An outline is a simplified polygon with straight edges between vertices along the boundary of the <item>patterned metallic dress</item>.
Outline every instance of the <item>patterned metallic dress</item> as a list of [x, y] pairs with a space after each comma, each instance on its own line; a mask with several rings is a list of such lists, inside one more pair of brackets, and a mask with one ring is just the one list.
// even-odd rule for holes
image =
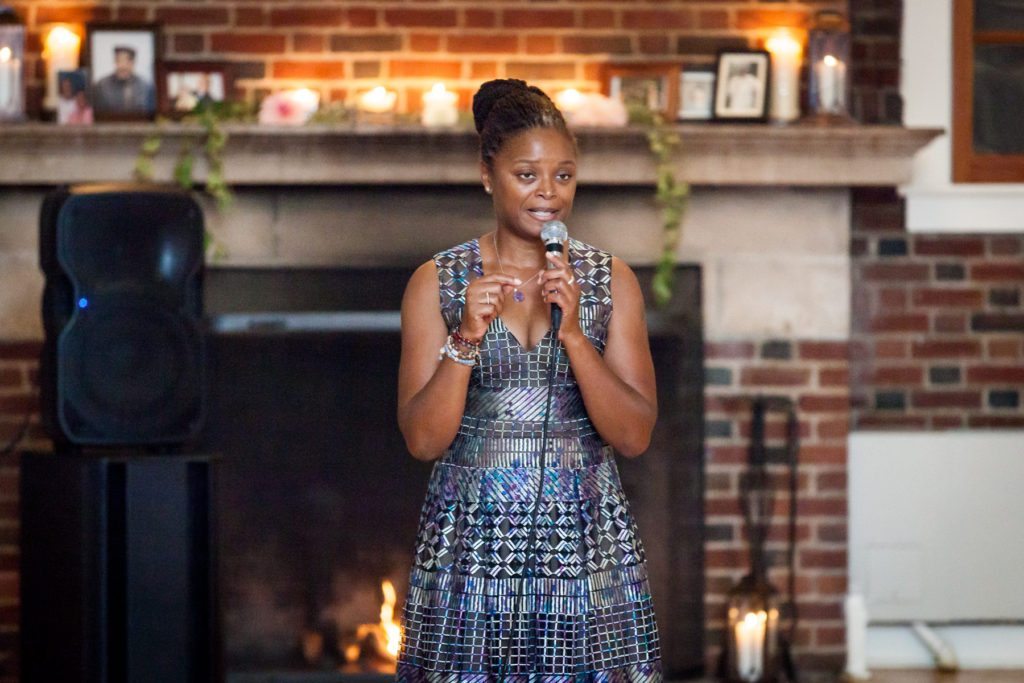
[[[624, 494], [611, 447], [603, 441], [588, 418], [564, 349], [550, 331], [532, 351], [524, 348], [498, 318], [491, 325], [482, 343], [480, 360], [471, 374], [465, 412], [454, 441], [434, 466], [419, 524], [415, 557], [403, 618], [403, 638], [397, 673], [398, 681], [441, 683], [497, 681], [547, 683], [594, 681], [612, 683], [662, 681], [661, 659], [643, 549]], [[568, 250], [581, 290], [579, 318], [586, 337], [603, 354], [611, 312], [611, 255], [572, 239]], [[436, 255], [442, 314], [450, 331], [459, 325], [468, 281], [483, 274], [478, 241], [473, 240]], [[540, 480], [548, 364], [556, 353], [541, 502], [535, 519], [533, 514]]]

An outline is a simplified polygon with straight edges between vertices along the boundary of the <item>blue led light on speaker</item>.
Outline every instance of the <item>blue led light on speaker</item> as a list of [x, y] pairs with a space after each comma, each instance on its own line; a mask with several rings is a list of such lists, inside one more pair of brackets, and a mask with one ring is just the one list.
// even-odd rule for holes
[[78, 300], [78, 308], [83, 309], [87, 308], [88, 304], [89, 303], [87, 298], [83, 297]]

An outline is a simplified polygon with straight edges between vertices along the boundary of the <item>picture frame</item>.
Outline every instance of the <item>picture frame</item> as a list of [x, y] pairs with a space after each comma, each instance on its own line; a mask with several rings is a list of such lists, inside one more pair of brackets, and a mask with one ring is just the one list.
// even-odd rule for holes
[[55, 113], [57, 125], [91, 125], [95, 119], [91, 103], [89, 85], [90, 81], [88, 68], [80, 68], [75, 70], [61, 70], [57, 71], [58, 93], [57, 109]]
[[150, 120], [155, 118], [160, 100], [159, 68], [162, 50], [160, 25], [151, 23], [125, 23], [91, 22], [86, 25], [86, 33], [82, 61], [91, 74], [90, 89], [93, 109], [96, 121], [117, 121]]
[[163, 63], [158, 71], [161, 83], [161, 92], [160, 113], [172, 117], [181, 117], [192, 111], [197, 105], [208, 102], [219, 103], [229, 100], [234, 89], [233, 74], [228, 64], [223, 62], [195, 61], [175, 61]]
[[714, 111], [716, 73], [713, 68], [695, 68], [689, 69], [684, 67], [680, 73], [679, 84], [679, 103], [676, 118], [683, 121], [704, 120], [713, 119]]
[[626, 105], [639, 104], [659, 113], [669, 121], [675, 120], [678, 106], [679, 73], [680, 68], [677, 63], [645, 63], [613, 64], [605, 65], [602, 78], [604, 94], [621, 101]]
[[721, 121], [746, 122], [761, 122], [766, 120], [768, 111], [769, 91], [770, 57], [768, 51], [758, 50], [724, 51], [719, 53], [716, 68], [716, 82], [714, 102], [714, 119]]

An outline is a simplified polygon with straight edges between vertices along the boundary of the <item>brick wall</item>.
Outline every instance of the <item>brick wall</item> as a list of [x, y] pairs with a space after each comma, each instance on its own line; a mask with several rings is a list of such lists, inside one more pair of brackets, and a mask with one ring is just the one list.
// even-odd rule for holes
[[855, 427], [874, 429], [1024, 428], [1024, 309], [1021, 305], [1021, 291], [1024, 286], [1024, 235], [960, 235], [906, 234], [902, 203], [892, 190], [864, 190], [856, 193], [852, 246], [854, 258], [853, 340], [856, 351], [851, 368]]
[[[0, 681], [17, 681], [17, 664], [19, 605], [19, 457], [16, 451], [0, 455]], [[38, 359], [41, 345], [36, 342], [5, 342], [0, 339], [0, 452], [24, 432], [26, 438], [19, 443], [23, 449], [44, 447], [47, 442], [38, 423]], [[29, 421], [26, 433], [26, 417]]]
[[214, 0], [198, 3], [185, 0], [66, 0], [22, 0], [13, 3], [29, 27], [30, 108], [37, 112], [41, 99], [43, 71], [39, 56], [42, 31], [52, 22], [123, 21], [159, 21], [163, 26], [166, 59], [226, 61], [232, 65], [241, 94], [250, 98], [281, 87], [313, 86], [326, 100], [341, 100], [382, 81], [399, 91], [399, 110], [416, 110], [420, 93], [440, 78], [460, 92], [464, 108], [478, 82], [494, 77], [519, 77], [552, 89], [571, 86], [593, 89], [600, 88], [600, 65], [608, 60], [709, 62], [718, 48], [755, 46], [774, 25], [806, 27], [815, 11], [828, 8], [845, 10], [848, 0], [549, 0], [541, 3], [530, 0], [436, 0], [411, 3], [404, 0], [365, 0], [344, 2], [302, 1], [293, 2]]
[[[706, 542], [708, 638], [709, 662], [713, 661], [722, 640], [726, 594], [747, 569], [747, 545], [739, 504], [739, 476], [746, 466], [750, 432], [750, 406], [747, 398], [758, 394], [789, 397], [798, 409], [800, 438], [797, 517], [796, 600], [800, 618], [794, 644], [799, 666], [806, 670], [839, 670], [842, 664], [845, 638], [842, 620], [842, 600], [846, 587], [847, 566], [846, 547], [846, 442], [849, 412], [847, 343], [794, 339], [780, 339], [758, 342], [740, 340], [706, 344]], [[774, 411], [765, 427], [770, 467], [778, 477], [775, 516], [767, 547], [771, 568], [769, 578], [777, 589], [786, 592], [788, 572], [786, 564], [788, 501], [784, 418]]]

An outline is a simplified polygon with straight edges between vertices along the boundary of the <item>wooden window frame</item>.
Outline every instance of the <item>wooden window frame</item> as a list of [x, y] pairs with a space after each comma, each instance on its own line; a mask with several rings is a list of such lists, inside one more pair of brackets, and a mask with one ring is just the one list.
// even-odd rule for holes
[[953, 111], [952, 159], [953, 183], [1024, 183], [1024, 154], [978, 154], [974, 148], [973, 109], [974, 99], [974, 47], [979, 44], [1024, 44], [1024, 31], [987, 31], [978, 33], [974, 31], [975, 0], [953, 0], [953, 81], [952, 85]]

